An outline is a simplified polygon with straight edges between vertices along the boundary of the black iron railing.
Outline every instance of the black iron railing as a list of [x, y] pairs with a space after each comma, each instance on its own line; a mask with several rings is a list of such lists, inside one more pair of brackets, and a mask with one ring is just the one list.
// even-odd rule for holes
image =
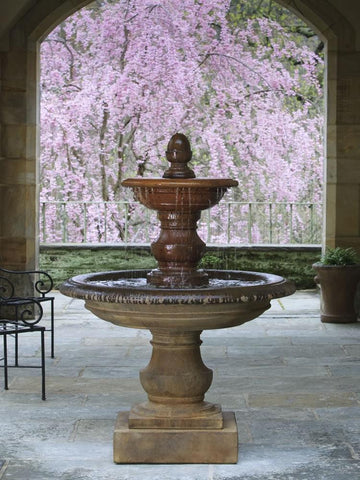
[[[232, 244], [307, 244], [312, 245], [321, 243], [322, 219], [322, 205], [313, 203], [296, 202], [292, 203], [280, 202], [244, 202], [226, 201], [213, 208], [204, 212], [199, 223], [199, 235], [209, 244], [227, 245]], [[41, 243], [47, 244], [56, 243], [149, 243], [157, 237], [158, 223], [155, 212], [146, 209], [137, 202], [107, 202], [75, 201], [63, 202], [49, 201], [41, 202], [40, 219]]]

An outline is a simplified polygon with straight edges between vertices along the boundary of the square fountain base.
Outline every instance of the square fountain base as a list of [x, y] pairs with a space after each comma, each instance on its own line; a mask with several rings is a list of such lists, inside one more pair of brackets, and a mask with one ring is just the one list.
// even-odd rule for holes
[[232, 464], [237, 463], [238, 455], [238, 436], [236, 420], [233, 412], [223, 412], [224, 428], [220, 429], [194, 430], [166, 429], [129, 429], [128, 424], [129, 412], [119, 412], [117, 419], [114, 434], [114, 462], [121, 464], [136, 464], [140, 463], [159, 464], [171, 464], [175, 463], [182, 464], [198, 463], [221, 464]]

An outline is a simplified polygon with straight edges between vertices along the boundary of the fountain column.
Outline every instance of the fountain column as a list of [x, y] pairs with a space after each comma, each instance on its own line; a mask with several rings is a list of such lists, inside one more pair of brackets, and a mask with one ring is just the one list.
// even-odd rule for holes
[[148, 366], [140, 372], [141, 383], [148, 396], [148, 402], [132, 407], [129, 418], [129, 428], [189, 428], [193, 429], [204, 428], [223, 428], [223, 420], [221, 407], [204, 401], [204, 397], [212, 382], [213, 374], [212, 370], [206, 367], [202, 360], [200, 352], [200, 331], [190, 331], [174, 332], [170, 330], [152, 329], [153, 338], [152, 342], [153, 348], [152, 356]]

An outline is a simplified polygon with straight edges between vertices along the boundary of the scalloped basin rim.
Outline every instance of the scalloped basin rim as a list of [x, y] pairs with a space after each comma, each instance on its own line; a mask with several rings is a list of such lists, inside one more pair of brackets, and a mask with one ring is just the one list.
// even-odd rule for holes
[[[290, 295], [295, 292], [295, 284], [277, 275], [256, 272], [221, 270], [206, 270], [210, 279], [232, 280], [246, 282], [246, 285], [228, 286], [212, 286], [197, 288], [159, 288], [148, 285], [141, 286], [125, 285], [117, 286], [110, 283], [118, 280], [144, 278], [150, 270], [124, 270], [118, 271], [101, 272], [79, 275], [69, 279], [60, 286], [60, 292], [68, 296], [98, 302], [132, 304], [205, 304], [261, 302]], [[99, 282], [110, 282], [108, 284]]]
[[238, 181], [227, 178], [193, 178], [183, 179], [175, 178], [150, 178], [137, 177], [124, 180], [121, 184], [126, 187], [154, 188], [158, 187], [183, 188], [226, 188], [238, 186]]

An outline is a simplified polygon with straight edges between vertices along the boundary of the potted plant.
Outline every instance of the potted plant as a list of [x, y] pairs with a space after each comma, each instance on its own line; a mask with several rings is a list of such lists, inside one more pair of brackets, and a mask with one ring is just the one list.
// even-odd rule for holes
[[360, 281], [360, 263], [358, 253], [352, 248], [344, 248], [338, 247], [334, 248], [328, 248], [322, 256], [320, 261], [312, 265], [317, 274], [314, 281], [319, 284], [321, 289], [321, 321], [327, 323], [349, 323], [356, 322], [358, 318], [358, 313], [356, 297], [357, 287]]

